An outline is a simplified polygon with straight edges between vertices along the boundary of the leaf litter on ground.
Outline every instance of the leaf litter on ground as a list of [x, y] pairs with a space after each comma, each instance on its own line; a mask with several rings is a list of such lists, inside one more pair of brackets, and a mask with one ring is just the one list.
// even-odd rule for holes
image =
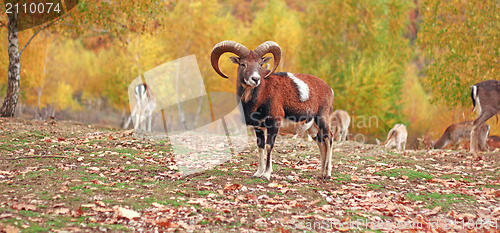
[[[0, 231], [9, 232], [45, 230], [43, 231], [194, 231], [225, 232], [233, 229], [242, 232], [265, 231], [294, 232], [304, 230], [318, 230], [314, 224], [321, 223], [321, 231], [377, 230], [381, 225], [368, 225], [352, 228], [349, 222], [376, 223], [414, 223], [393, 231], [459, 231], [484, 232], [486, 226], [477, 224], [490, 220], [487, 230], [492, 233], [498, 231], [500, 183], [498, 152], [486, 152], [484, 161], [474, 161], [466, 151], [438, 150], [409, 150], [402, 152], [354, 142], [335, 143], [333, 153], [333, 178], [319, 181], [319, 150], [314, 143], [279, 135], [273, 154], [275, 168], [270, 181], [250, 177], [256, 171], [257, 151], [252, 138], [246, 149], [219, 165], [209, 165], [206, 169], [186, 176], [181, 174], [179, 166], [186, 166], [187, 160], [180, 165], [167, 139], [151, 139], [139, 137], [133, 130], [120, 130], [61, 121], [51, 123], [2, 118], [0, 140], [1, 159], [0, 164]], [[24, 156], [61, 156], [16, 159]], [[195, 161], [193, 167], [211, 163]], [[469, 229], [467, 224], [473, 221], [476, 225]], [[225, 145], [217, 145], [220, 150]]]

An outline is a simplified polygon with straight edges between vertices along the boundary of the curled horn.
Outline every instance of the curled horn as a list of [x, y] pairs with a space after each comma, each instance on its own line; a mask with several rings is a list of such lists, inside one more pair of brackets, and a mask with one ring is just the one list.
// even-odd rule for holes
[[281, 49], [279, 45], [275, 42], [271, 41], [266, 41], [258, 46], [254, 51], [261, 57], [268, 53], [272, 53], [274, 57], [274, 64], [273, 68], [270, 73], [269, 73], [263, 78], [267, 78], [270, 74], [274, 73], [278, 66], [280, 62], [281, 58]]
[[219, 59], [222, 54], [227, 52], [231, 52], [235, 54], [240, 57], [244, 57], [248, 55], [250, 51], [250, 50], [241, 44], [234, 41], [226, 40], [216, 44], [212, 50], [211, 55], [211, 63], [214, 70], [221, 76], [225, 78], [229, 78], [220, 70], [219, 65]]

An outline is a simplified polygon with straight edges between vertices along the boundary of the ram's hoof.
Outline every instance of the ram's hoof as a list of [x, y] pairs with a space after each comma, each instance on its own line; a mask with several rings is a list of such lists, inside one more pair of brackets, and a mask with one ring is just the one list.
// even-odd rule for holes
[[321, 175], [317, 178], [324, 181], [327, 180], [331, 179], [331, 175]]
[[256, 175], [255, 173], [252, 177], [251, 175], [251, 178], [255, 178], [262, 179], [266, 180], [267, 179], [264, 174]]
[[272, 175], [268, 172], [264, 172], [260, 173], [260, 174], [256, 176], [255, 174], [253, 175], [257, 178], [262, 178], [260, 179], [270, 180], [270, 175]]
[[260, 172], [258, 171], [251, 176], [253, 178], [261, 178], [263, 174], [263, 172]]

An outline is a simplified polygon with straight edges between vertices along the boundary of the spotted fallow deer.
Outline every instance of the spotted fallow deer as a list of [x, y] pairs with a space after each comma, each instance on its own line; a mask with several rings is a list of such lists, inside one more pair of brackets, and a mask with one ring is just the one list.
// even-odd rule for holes
[[486, 121], [497, 114], [500, 110], [500, 81], [494, 80], [488, 80], [476, 84], [471, 87], [471, 97], [474, 108], [477, 112], [478, 116], [473, 122], [473, 127], [471, 132], [470, 147], [470, 152], [479, 160], [483, 158], [479, 153], [478, 143], [479, 139], [480, 133], [479, 133], [481, 125], [485, 124]]
[[382, 145], [386, 147], [387, 148], [391, 148], [395, 147], [399, 150], [405, 150], [407, 138], [407, 130], [405, 125], [401, 124], [395, 124], [395, 126], [389, 131], [386, 142], [381, 143], [377, 138], [376, 140], [378, 145]]
[[[450, 125], [445, 131], [441, 137], [436, 142], [433, 147], [435, 149], [441, 149], [446, 147], [449, 145], [454, 146], [458, 144], [463, 141], [469, 141], [471, 133], [473, 126], [473, 121], [466, 121]], [[490, 128], [487, 124], [482, 124], [479, 130], [479, 146], [481, 150], [486, 151], [489, 149], [486, 143], [488, 136]]]
[[497, 148], [500, 148], [500, 137], [496, 135], [492, 135], [494, 136], [489, 136], [487, 140], [487, 143], [489, 150], [493, 150]]
[[350, 117], [349, 115], [346, 111], [338, 109], [340, 110], [335, 110], [331, 116], [331, 120], [330, 121], [331, 125], [330, 127], [333, 134], [334, 132], [334, 140], [339, 141], [337, 142], [343, 141], [347, 141], [348, 130], [350, 123]]

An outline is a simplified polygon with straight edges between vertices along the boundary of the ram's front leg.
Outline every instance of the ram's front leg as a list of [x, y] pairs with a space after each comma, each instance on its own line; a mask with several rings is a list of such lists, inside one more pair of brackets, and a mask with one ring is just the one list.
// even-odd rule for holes
[[324, 120], [330, 117], [318, 117], [316, 121], [319, 129], [318, 136], [318, 142], [319, 140], [318, 146], [320, 147], [321, 167], [321, 178], [327, 178], [331, 177], [332, 166], [331, 161], [332, 154], [333, 138], [329, 126], [329, 122]]
[[320, 158], [321, 164], [320, 168], [321, 170], [321, 174], [318, 178], [323, 179], [331, 177], [332, 167], [331, 157], [332, 157], [333, 138], [323, 138], [319, 136], [316, 137], [316, 142], [319, 148], [320, 152]]
[[265, 128], [258, 128], [256, 127], [254, 128], [257, 139], [257, 143], [259, 154], [258, 168], [256, 173], [252, 176], [258, 178], [262, 177], [263, 172], [265, 168], [265, 159], [266, 153], [265, 142], [266, 140], [265, 135], [266, 131]]
[[326, 174], [324, 174], [324, 178], [329, 178], [331, 177], [332, 169], [332, 158], [333, 142], [333, 138], [330, 137], [325, 139], [326, 148], [325, 159], [325, 168]]
[[267, 139], [265, 147], [267, 154], [266, 168], [262, 176], [268, 180], [270, 180], [270, 178], [272, 171], [272, 155], [271, 157], [272, 150], [274, 146], [275, 140], [279, 131], [279, 124], [278, 122], [278, 126], [274, 125], [267, 130]]

